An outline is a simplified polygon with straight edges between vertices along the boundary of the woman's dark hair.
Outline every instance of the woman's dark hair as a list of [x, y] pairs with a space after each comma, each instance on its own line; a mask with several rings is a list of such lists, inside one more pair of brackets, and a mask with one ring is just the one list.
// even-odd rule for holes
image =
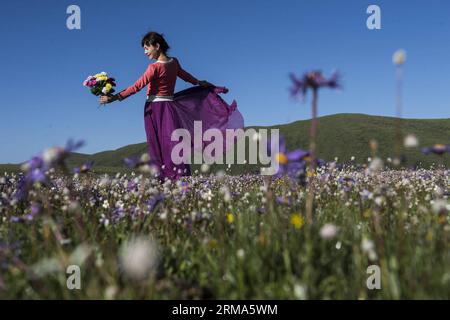
[[142, 38], [141, 42], [141, 46], [144, 47], [144, 45], [149, 45], [156, 46], [157, 42], [160, 46], [160, 49], [165, 55], [170, 48], [163, 36], [163, 34], [160, 34], [156, 32], [149, 32]]

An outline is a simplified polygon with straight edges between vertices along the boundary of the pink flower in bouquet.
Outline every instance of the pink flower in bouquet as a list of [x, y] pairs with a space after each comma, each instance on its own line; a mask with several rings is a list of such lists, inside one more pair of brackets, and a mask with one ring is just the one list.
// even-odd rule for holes
[[106, 72], [102, 72], [96, 74], [92, 76], [88, 76], [83, 82], [83, 85], [90, 88], [91, 93], [97, 96], [100, 95], [110, 95], [115, 91], [114, 88], [116, 86], [115, 79], [113, 78], [108, 77]]
[[89, 76], [86, 78], [87, 79], [83, 81], [83, 85], [86, 86], [91, 87], [95, 85], [96, 84], [96, 80], [95, 77], [91, 76]]

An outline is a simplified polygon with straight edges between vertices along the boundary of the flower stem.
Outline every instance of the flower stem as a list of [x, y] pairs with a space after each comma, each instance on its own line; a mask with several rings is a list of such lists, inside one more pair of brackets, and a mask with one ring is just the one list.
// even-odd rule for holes
[[316, 145], [317, 123], [317, 108], [318, 92], [317, 88], [313, 89], [312, 111], [312, 115], [310, 131], [310, 155], [311, 159], [309, 164], [308, 175], [308, 195], [306, 205], [306, 214], [308, 223], [311, 224], [313, 223], [313, 219], [314, 191], [313, 184], [314, 174], [316, 167], [316, 158], [315, 153]]
[[402, 137], [402, 75], [402, 67], [398, 66], [396, 70], [397, 83], [396, 98], [396, 144], [395, 153], [396, 159], [400, 160], [401, 153]]

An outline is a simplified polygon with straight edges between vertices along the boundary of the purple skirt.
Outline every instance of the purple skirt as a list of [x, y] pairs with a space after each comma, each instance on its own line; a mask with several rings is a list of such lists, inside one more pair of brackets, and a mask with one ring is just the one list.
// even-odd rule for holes
[[[202, 121], [202, 135], [206, 130], [214, 128], [220, 130], [225, 138], [225, 129], [244, 129], [244, 123], [243, 117], [237, 109], [236, 100], [229, 105], [218, 95], [221, 93], [227, 93], [228, 89], [221, 87], [203, 87], [197, 86], [175, 93], [173, 101], [160, 101], [146, 102], [144, 114], [145, 127], [149, 153], [151, 160], [160, 170], [160, 180], [170, 179], [174, 181], [181, 177], [191, 174], [190, 166], [186, 163], [175, 165], [172, 161], [171, 155], [173, 147], [179, 143], [179, 141], [171, 141], [172, 132], [176, 129], [184, 128], [189, 131], [193, 147], [194, 133], [194, 121]], [[209, 142], [202, 142], [202, 148], [206, 146]]]

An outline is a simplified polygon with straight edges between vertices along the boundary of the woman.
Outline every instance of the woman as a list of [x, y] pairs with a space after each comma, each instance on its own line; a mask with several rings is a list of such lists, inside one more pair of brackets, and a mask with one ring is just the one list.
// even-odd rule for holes
[[[178, 60], [174, 57], [169, 57], [167, 53], [169, 46], [161, 34], [154, 32], [149, 32], [143, 38], [141, 42], [145, 54], [151, 59], [156, 59], [155, 63], [150, 64], [145, 72], [133, 85], [113, 96], [101, 96], [100, 103], [104, 104], [119, 100], [123, 100], [139, 91], [147, 85], [147, 99], [144, 110], [145, 127], [150, 157], [154, 164], [160, 168], [160, 177], [162, 181], [166, 179], [176, 180], [181, 176], [190, 175], [190, 166], [186, 163], [175, 165], [171, 158], [171, 150], [179, 141], [171, 141], [172, 132], [176, 129], [183, 128], [189, 130], [192, 139], [194, 132], [194, 121], [202, 121], [202, 131], [212, 128], [216, 128], [224, 131], [229, 128], [243, 128], [243, 118], [237, 110], [235, 101], [229, 106], [217, 93], [227, 93], [227, 88], [216, 87], [204, 80], [200, 81], [182, 68]], [[177, 77], [198, 86], [184, 90], [174, 94], [175, 85]]]

